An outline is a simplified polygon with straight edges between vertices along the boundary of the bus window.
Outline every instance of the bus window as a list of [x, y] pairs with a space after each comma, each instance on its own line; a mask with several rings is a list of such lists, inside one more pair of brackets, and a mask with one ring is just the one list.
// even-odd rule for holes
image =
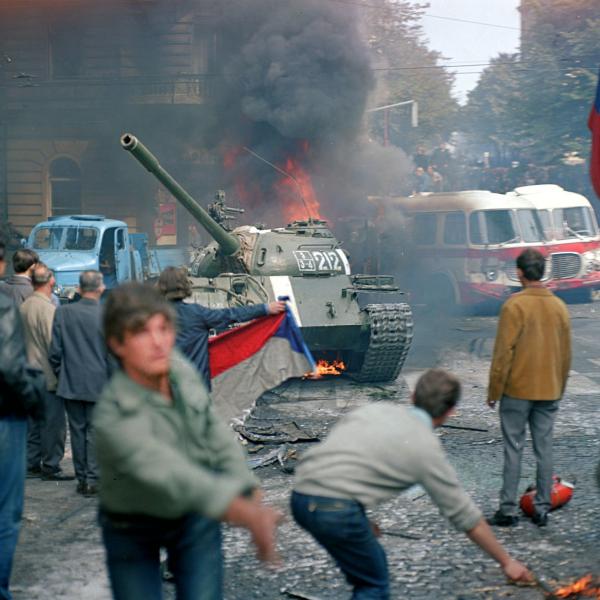
[[465, 215], [461, 212], [455, 212], [453, 213], [449, 213], [445, 216], [444, 227], [444, 243], [451, 245], [462, 245], [466, 244], [466, 220]]
[[469, 224], [470, 234], [471, 243], [476, 244], [484, 244], [483, 238], [480, 217], [481, 211], [470, 214]]
[[433, 245], [436, 243], [437, 233], [437, 214], [433, 213], [421, 213], [415, 215], [413, 232], [415, 243], [419, 245]]
[[572, 207], [570, 208], [556, 209], [553, 211], [554, 215], [554, 221], [557, 232], [558, 239], [562, 239], [575, 238], [581, 236], [592, 236], [596, 234], [589, 208], [583, 207]]
[[[486, 210], [484, 211], [476, 211], [471, 215], [470, 220], [471, 242], [477, 244], [501, 244], [518, 240], [510, 210]], [[483, 224], [484, 231], [479, 230]], [[479, 219], [479, 215], [483, 215], [483, 219]]]
[[538, 213], [539, 219], [544, 233], [545, 239], [549, 240], [554, 238], [554, 228], [552, 220], [551, 213], [549, 210], [539, 210]]
[[542, 226], [538, 216], [535, 210], [523, 209], [517, 211], [517, 218], [521, 232], [522, 240], [525, 242], [539, 242], [544, 241], [545, 238]]

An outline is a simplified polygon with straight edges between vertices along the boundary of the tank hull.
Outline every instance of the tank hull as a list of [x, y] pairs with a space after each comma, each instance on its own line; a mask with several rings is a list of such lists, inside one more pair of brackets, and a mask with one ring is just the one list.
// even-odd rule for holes
[[[316, 360], [344, 360], [349, 374], [362, 381], [391, 381], [397, 377], [406, 358], [412, 337], [412, 317], [409, 306], [403, 303], [389, 303], [383, 304], [365, 303], [363, 289], [363, 308], [357, 301], [358, 292], [350, 276], [322, 277], [254, 276], [243, 274], [230, 274], [212, 278], [192, 277], [193, 295], [188, 301], [215, 308], [221, 308], [269, 302], [278, 298], [287, 298], [305, 341]], [[378, 302], [381, 297], [381, 291], [372, 294]]]

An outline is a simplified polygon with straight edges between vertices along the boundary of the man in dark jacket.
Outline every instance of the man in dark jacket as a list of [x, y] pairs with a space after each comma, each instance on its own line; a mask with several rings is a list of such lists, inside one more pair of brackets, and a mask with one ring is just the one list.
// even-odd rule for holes
[[32, 295], [34, 291], [31, 281], [31, 274], [34, 267], [40, 261], [37, 253], [32, 250], [26, 249], [20, 249], [13, 254], [13, 265], [14, 275], [9, 276], [6, 281], [0, 283], [0, 291], [11, 297], [16, 306], [20, 306], [25, 299]]
[[[0, 598], [10, 600], [9, 583], [13, 557], [17, 542], [23, 506], [26, 465], [27, 414], [34, 414], [41, 405], [44, 387], [44, 379], [41, 373], [30, 370], [27, 366], [23, 331], [19, 313], [12, 300], [4, 294], [0, 294]], [[0, 241], [0, 276], [4, 274], [5, 266], [4, 255], [5, 245]]]
[[183, 269], [168, 266], [160, 275], [158, 285], [160, 291], [166, 299], [172, 301], [177, 313], [177, 330], [176, 345], [191, 361], [196, 367], [206, 383], [209, 390], [211, 389], [208, 353], [208, 339], [210, 330], [224, 330], [228, 325], [247, 321], [270, 314], [277, 314], [285, 311], [285, 302], [277, 301], [266, 304], [261, 304], [235, 308], [212, 309], [196, 304], [186, 303], [182, 300], [191, 296], [192, 292], [190, 283], [186, 273]]
[[95, 495], [97, 491], [98, 471], [95, 456], [95, 442], [92, 425], [92, 412], [96, 401], [109, 375], [109, 366], [106, 347], [103, 336], [101, 310], [99, 300], [105, 289], [102, 275], [99, 271], [89, 270], [81, 273], [79, 281], [79, 291], [81, 298], [78, 302], [60, 306], [56, 311], [53, 323], [49, 362], [58, 379], [57, 396], [64, 399], [69, 425], [75, 474], [78, 481], [77, 492], [87, 496]]

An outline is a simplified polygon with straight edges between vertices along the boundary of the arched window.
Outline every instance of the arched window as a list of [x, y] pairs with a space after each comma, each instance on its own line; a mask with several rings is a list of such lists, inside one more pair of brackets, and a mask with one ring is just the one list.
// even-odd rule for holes
[[82, 213], [81, 190], [81, 175], [79, 167], [75, 161], [65, 157], [54, 159], [50, 166], [49, 172], [50, 192], [50, 199], [51, 213], [56, 216]]

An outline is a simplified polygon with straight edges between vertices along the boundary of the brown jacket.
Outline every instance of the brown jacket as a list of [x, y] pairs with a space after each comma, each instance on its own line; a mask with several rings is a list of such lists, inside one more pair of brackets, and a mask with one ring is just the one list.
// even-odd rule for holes
[[54, 316], [56, 310], [52, 300], [40, 292], [35, 292], [21, 304], [19, 309], [23, 320], [28, 361], [31, 365], [43, 371], [45, 377], [48, 391], [56, 390], [57, 380], [48, 360], [51, 339], [51, 335]]
[[496, 402], [504, 395], [519, 399], [532, 400], [560, 400], [566, 386], [571, 360], [570, 320], [566, 304], [545, 288], [529, 287], [507, 299], [501, 310], [490, 373], [488, 399]]

